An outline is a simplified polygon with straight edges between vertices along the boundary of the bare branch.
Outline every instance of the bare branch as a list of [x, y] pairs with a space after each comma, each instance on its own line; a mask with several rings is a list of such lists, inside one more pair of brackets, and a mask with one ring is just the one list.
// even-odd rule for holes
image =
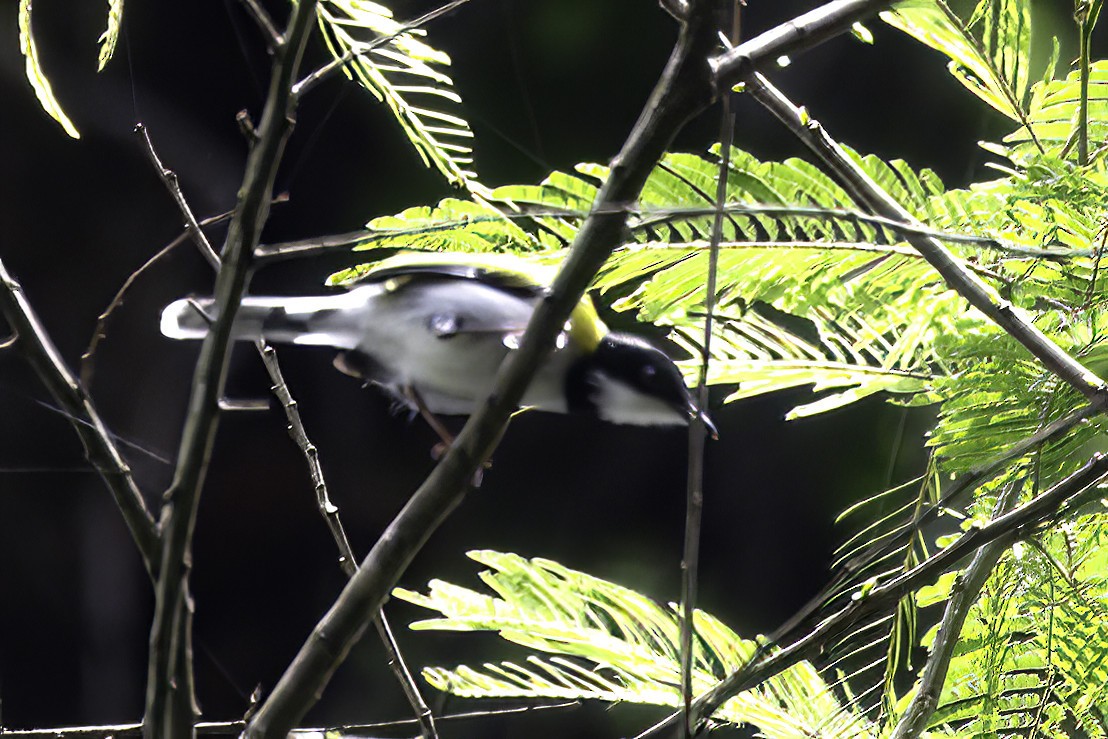
[[[592, 278], [625, 234], [626, 218], [623, 214], [594, 213], [585, 221], [549, 295], [538, 305], [518, 350], [510, 355], [498, 374], [493, 394], [478, 408], [444, 458], [373, 547], [353, 579], [317, 627], [248, 726], [246, 737], [283, 738], [299, 721], [321, 693], [333, 673], [414, 556], [434, 530], [463, 499], [474, 474], [492, 452], [524, 390]], [[601, 211], [616, 203], [634, 202], [654, 167], [684, 122], [711, 102], [712, 93], [702, 61], [716, 44], [714, 10], [720, 0], [700, 0], [682, 32], [659, 82], [611, 170], [610, 176], [598, 195], [596, 204]]]
[[176, 173], [163, 165], [154, 148], [147, 129], [144, 124], [139, 123], [135, 125], [134, 131], [144, 139], [146, 155], [158, 173], [164, 184], [176, 202], [186, 221], [186, 228], [187, 232], [198, 246], [202, 254], [212, 267], [218, 269], [221, 260], [211, 245], [188, 205], [182, 193]]
[[[187, 229], [186, 231], [174, 239], [129, 275], [104, 311], [99, 315], [89, 343], [81, 358], [80, 369], [81, 380], [85, 387], [90, 387], [94, 368], [95, 354], [101, 342], [106, 336], [106, 324], [116, 309], [122, 304], [127, 292], [142, 274], [191, 236], [193, 232]], [[231, 217], [233, 213], [228, 212], [206, 219], [198, 224], [201, 227], [221, 222]], [[191, 213], [186, 204], [184, 208], [185, 213]]]
[[[1108, 410], [1108, 385], [1057, 345], [1007, 301], [995, 301], [989, 288], [970, 270], [965, 267], [936, 239], [926, 236], [907, 234], [906, 239], [939, 273], [950, 287], [974, 307], [1018, 341], [1050, 371], [1084, 395], [1091, 405], [1102, 412]], [[760, 75], [754, 75], [747, 83], [747, 90], [807, 145], [829, 171], [837, 177], [860, 205], [883, 217], [909, 222], [915, 221], [911, 215], [892, 198], [857, 165], [816, 121], [789, 100]]]
[[[697, 415], [689, 425], [689, 437], [685, 525], [682, 560], [682, 608], [680, 626], [680, 668], [683, 712], [682, 735], [687, 739], [694, 735], [695, 727], [690, 719], [693, 696], [693, 668], [695, 663], [693, 641], [698, 584], [700, 541], [703, 513], [703, 484], [705, 447], [708, 431], [704, 415], [708, 402], [708, 373], [713, 335], [713, 320], [716, 306], [718, 265], [730, 164], [730, 156], [736, 119], [731, 105], [732, 94], [725, 94], [721, 99], [720, 140], [721, 152], [715, 192], [715, 211], [710, 235], [704, 321], [697, 392]], [[734, 0], [728, 12], [732, 34], [727, 37], [729, 44], [737, 41], [740, 8]]]
[[717, 87], [721, 90], [748, 79], [768, 61], [810, 49], [849, 30], [853, 24], [877, 13], [893, 4], [896, 0], [834, 0], [753, 38], [709, 61]]
[[[272, 390], [285, 409], [289, 433], [305, 458], [315, 493], [317, 506], [339, 550], [339, 566], [349, 579], [357, 572], [357, 564], [339, 514], [339, 510], [330, 499], [317, 447], [310, 441], [296, 402], [291, 393], [281, 371], [275, 350], [263, 341], [257, 341], [256, 345], [272, 382]], [[438, 735], [433, 714], [424, 701], [398, 646], [383, 608], [373, 621], [386, 650], [389, 666], [398, 680], [417, 717], [422, 735], [428, 739], [436, 739]]]
[[[1032, 248], [1006, 242], [991, 237], [937, 230], [916, 222], [910, 223], [851, 209], [733, 203], [728, 203], [721, 207], [682, 207], [666, 208], [644, 207], [634, 204], [614, 204], [609, 210], [639, 217], [632, 230], [639, 231], [700, 216], [712, 216], [719, 210], [731, 214], [788, 218], [839, 219], [882, 227], [895, 233], [924, 235], [950, 242], [977, 245], [1017, 257], [1038, 258], [1060, 260], [1069, 258], [1094, 256], [1094, 249], [1073, 249], [1060, 245], [1056, 248]], [[526, 209], [519, 212], [504, 212], [500, 214], [430, 222], [425, 225], [391, 229], [366, 229], [287, 242], [259, 245], [254, 255], [258, 266], [285, 259], [313, 257], [340, 249], [370, 245], [379, 240], [421, 235], [471, 226], [478, 223], [539, 218], [586, 218], [590, 213], [559, 209]], [[787, 242], [764, 242], [761, 247], [786, 247]], [[735, 247], [759, 242], [723, 242]], [[894, 245], [881, 245], [880, 249], [896, 249]], [[918, 254], [913, 250], [905, 250], [909, 254]]]
[[684, 22], [687, 18], [689, 9], [687, 0], [659, 0], [660, 7], [668, 13], [673, 18], [679, 22]]
[[157, 573], [161, 554], [154, 520], [133, 477], [83, 385], [70, 371], [24, 294], [21, 286], [0, 261], [0, 308], [19, 348], [40, 379], [71, 421], [84, 446], [86, 457], [108, 486], [135, 542], [148, 572]]
[[241, 0], [242, 4], [266, 36], [267, 48], [272, 52], [284, 45], [284, 38], [269, 14], [257, 0]]
[[[0, 726], [0, 739], [106, 739], [123, 736], [138, 736], [142, 730], [142, 723], [63, 727], [48, 729], [5, 729]], [[393, 730], [418, 727], [417, 719], [401, 719], [393, 721], [308, 728], [299, 728], [290, 733], [291, 737], [335, 736], [352, 735], [361, 739], [366, 739], [368, 731]], [[530, 704], [516, 707], [448, 714], [437, 717], [441, 722], [458, 722], [550, 711], [581, 706], [577, 700], [538, 705]], [[203, 736], [223, 736], [239, 734], [247, 724], [244, 720], [217, 722], [200, 722], [195, 725], [197, 734]]]
[[252, 255], [269, 212], [274, 178], [295, 119], [295, 97], [290, 93], [312, 24], [317, 0], [301, 0], [293, 7], [285, 42], [276, 49], [272, 76], [255, 146], [251, 149], [237, 206], [227, 234], [215, 290], [219, 314], [199, 353], [174, 480], [166, 493], [160, 523], [162, 534], [162, 558], [156, 590], [155, 613], [150, 641], [145, 732], [149, 739], [191, 737], [193, 722], [174, 706], [191, 700], [192, 686], [187, 678], [191, 658], [181, 646], [190, 636], [187, 588], [196, 512], [218, 421], [220, 400], [225, 382], [232, 325], [248, 281]]

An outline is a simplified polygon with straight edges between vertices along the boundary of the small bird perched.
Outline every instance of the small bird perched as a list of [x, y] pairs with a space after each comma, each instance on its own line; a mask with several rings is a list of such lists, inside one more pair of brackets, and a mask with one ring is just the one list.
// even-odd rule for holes
[[[498, 367], [506, 355], [516, 347], [538, 301], [547, 293], [552, 272], [510, 255], [411, 252], [357, 268], [353, 279], [329, 280], [349, 285], [347, 292], [305, 297], [244, 297], [233, 327], [233, 338], [338, 348], [335, 366], [347, 374], [381, 386], [407, 406], [434, 414], [470, 414], [491, 390]], [[524, 395], [523, 405], [552, 413], [585, 412], [614, 423], [641, 425], [684, 425], [698, 411], [674, 362], [663, 352], [635, 336], [608, 331], [587, 295], [575, 308], [562, 333]], [[162, 311], [161, 332], [173, 339], [203, 339], [216, 310], [213, 298], [176, 300]]]

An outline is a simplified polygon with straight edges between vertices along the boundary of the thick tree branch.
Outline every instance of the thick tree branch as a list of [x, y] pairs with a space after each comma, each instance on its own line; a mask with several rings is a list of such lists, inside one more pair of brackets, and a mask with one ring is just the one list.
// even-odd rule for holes
[[[437, 526], [464, 498], [466, 486], [498, 441], [525, 388], [593, 276], [620, 241], [626, 229], [626, 215], [621, 211], [636, 200], [643, 184], [682, 124], [713, 101], [715, 89], [705, 82], [703, 62], [717, 41], [719, 0], [690, 3], [689, 17], [659, 82], [620, 154], [613, 160], [610, 177], [598, 194], [593, 210], [577, 234], [568, 257], [550, 293], [536, 309], [519, 350], [510, 355], [499, 373], [493, 394], [466, 425], [455, 444], [378, 541], [347, 588], [318, 625], [246, 730], [248, 737], [283, 737], [314, 703], [333, 672], [365, 628], [368, 616], [379, 608], [405, 568]], [[832, 3], [804, 19], [819, 17], [810, 27], [787, 23], [794, 31], [781, 33], [776, 29], [734, 49], [739, 66], [710, 64], [716, 85], [736, 83], [771, 59], [812, 46], [850, 28], [853, 23], [891, 4], [889, 0]]]
[[213, 444], [228, 361], [232, 324], [248, 280], [251, 259], [269, 211], [273, 182], [285, 143], [294, 123], [295, 103], [291, 90], [313, 22], [316, 0], [301, 0], [293, 8], [284, 42], [276, 49], [273, 73], [256, 141], [249, 157], [236, 211], [228, 230], [215, 290], [219, 314], [202, 347], [195, 372], [189, 406], [174, 479], [166, 495], [161, 517], [162, 555], [156, 593], [154, 624], [151, 631], [145, 726], [146, 737], [191, 737], [194, 720], [186, 721], [178, 706], [191, 701], [192, 686], [186, 676], [188, 665], [178, 670], [178, 660], [192, 661], [180, 644], [189, 640], [187, 590], [191, 543], [199, 497]]
[[146, 569], [152, 576], [158, 571], [161, 552], [154, 520], [126, 464], [101, 419], [86, 389], [70, 371], [24, 294], [21, 286], [0, 261], [0, 308], [15, 338], [15, 343], [52, 396], [71, 421], [85, 449], [86, 458], [97, 471], [109, 489], [138, 548]]
[[[1006, 301], [994, 300], [992, 292], [983, 281], [963, 265], [934, 237], [906, 233], [905, 238], [935, 269], [951, 287], [975, 308], [1017, 340], [1050, 371], [1084, 395], [1090, 404], [1101, 412], [1108, 411], [1108, 385], [1058, 346], [1016, 308]], [[747, 90], [807, 145], [829, 171], [836, 177], [859, 204], [882, 217], [913, 223], [915, 219], [860, 168], [816, 121], [789, 100], [760, 75], [755, 75], [747, 81]]]
[[313, 632], [246, 730], [247, 737], [283, 738], [312, 705], [412, 558], [447, 515], [462, 501], [473, 475], [490, 455], [529, 382], [591, 280], [613, 249], [621, 242], [626, 228], [625, 214], [602, 212], [613, 204], [634, 202], [649, 174], [685, 121], [712, 101], [704, 60], [716, 43], [716, 19], [713, 10], [721, 4], [701, 1], [682, 32], [659, 82], [619, 156], [612, 162], [611, 175], [596, 198], [597, 210], [584, 223], [549, 295], [537, 307], [520, 347], [501, 367], [494, 392], [471, 418], [448, 453], [376, 543], [352, 581]]
[[849, 30], [854, 24], [875, 14], [894, 4], [895, 0], [835, 0], [761, 34], [709, 61], [719, 90], [730, 87], [749, 78], [767, 62], [814, 47]]

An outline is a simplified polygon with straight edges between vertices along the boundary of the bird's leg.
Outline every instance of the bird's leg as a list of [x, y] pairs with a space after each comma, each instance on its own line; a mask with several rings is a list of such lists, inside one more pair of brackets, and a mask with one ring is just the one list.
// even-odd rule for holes
[[[437, 460], [442, 458], [446, 451], [453, 445], [455, 438], [445, 427], [442, 423], [427, 407], [417, 390], [412, 385], [405, 385], [403, 389], [405, 395], [416, 408], [421, 416], [441, 440], [432, 448], [432, 457]], [[484, 463], [482, 468], [474, 472], [473, 487], [479, 487], [483, 479], [483, 470], [491, 467], [491, 460]]]
[[418, 391], [412, 385], [405, 385], [403, 389], [404, 395], [415, 407], [421, 416], [440, 439], [440, 444], [435, 446], [441, 454], [442, 449], [450, 448], [454, 441], [454, 437], [445, 427], [442, 423], [427, 407]]

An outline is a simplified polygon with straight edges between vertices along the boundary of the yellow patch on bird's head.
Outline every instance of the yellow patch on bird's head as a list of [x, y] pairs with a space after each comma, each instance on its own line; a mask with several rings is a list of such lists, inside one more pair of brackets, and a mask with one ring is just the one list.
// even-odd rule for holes
[[594, 351], [608, 332], [607, 327], [600, 318], [590, 296], [586, 294], [575, 307], [570, 316], [568, 336], [571, 343], [580, 350], [587, 353]]

